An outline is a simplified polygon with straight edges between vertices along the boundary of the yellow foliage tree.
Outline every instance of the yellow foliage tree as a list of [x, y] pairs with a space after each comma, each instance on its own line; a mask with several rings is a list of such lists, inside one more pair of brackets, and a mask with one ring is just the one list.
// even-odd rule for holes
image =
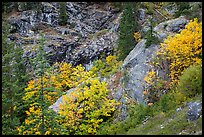
[[106, 57], [106, 61], [104, 62], [101, 60], [100, 59], [95, 61], [94, 64], [94, 65], [91, 69], [90, 71], [94, 73], [94, 74], [98, 74], [102, 76], [103, 77], [105, 77], [110, 76], [110, 75], [115, 73], [122, 62], [120, 61], [118, 61], [116, 56], [114, 56], [110, 55]]
[[[42, 123], [39, 119], [41, 118], [42, 114], [42, 110], [41, 106], [39, 102], [40, 97], [42, 96], [40, 91], [43, 87], [43, 96], [46, 101], [44, 105], [46, 106], [47, 110], [43, 110], [49, 115], [44, 116], [45, 122], [45, 134], [58, 134], [60, 133], [65, 134], [72, 133], [65, 128], [72, 125], [75, 120], [79, 124], [81, 118], [92, 119], [92, 121], [86, 121], [86, 124], [80, 125], [80, 129], [84, 129], [81, 131], [78, 126], [72, 126], [72, 130], [77, 132], [75, 134], [82, 133], [87, 133], [94, 134], [98, 125], [101, 121], [102, 117], [99, 118], [99, 116], [107, 116], [114, 111], [116, 105], [115, 101], [107, 98], [106, 97], [108, 91], [104, 82], [101, 83], [97, 80], [91, 80], [98, 75], [96, 75], [94, 69], [87, 71], [80, 65], [72, 68], [72, 65], [65, 62], [61, 63], [57, 63], [53, 65], [53, 69], [49, 69], [45, 72], [43, 76], [29, 81], [24, 93], [23, 99], [28, 106], [28, 110], [26, 110], [26, 118], [23, 125], [18, 128], [19, 134], [25, 134], [23, 135], [32, 134], [41, 134], [40, 130], [39, 130]], [[60, 116], [72, 116], [68, 118], [60, 120], [55, 114], [54, 118], [52, 112], [48, 110], [48, 106], [52, 105], [63, 93], [71, 88], [75, 88], [77, 89], [71, 94], [72, 98], [64, 99], [69, 101], [69, 106], [65, 106], [65, 110], [60, 112]], [[78, 105], [81, 104], [80, 101], [76, 104], [70, 100], [76, 98], [82, 102], [84, 102], [86, 106], [84, 109], [91, 110], [90, 114], [96, 111], [99, 114], [94, 114], [93, 117], [88, 113], [84, 116], [81, 117], [82, 109], [77, 110]], [[70, 124], [61, 124], [65, 127], [56, 128], [52, 129], [49, 121], [52, 119], [60, 124], [61, 122], [68, 123]], [[107, 66], [112, 67], [117, 63], [115, 56], [111, 56], [106, 58], [107, 62]], [[85, 82], [86, 86], [76, 88], [78, 85]], [[59, 131], [60, 128], [65, 130], [63, 132]], [[98, 110], [94, 110], [99, 107], [103, 107]], [[88, 132], [83, 132], [86, 130], [83, 128], [86, 128]], [[90, 83], [90, 87], [86, 85]], [[78, 92], [82, 90], [85, 92]], [[75, 113], [77, 112], [77, 117], [76, 117]], [[76, 118], [79, 118], [78, 122]], [[90, 127], [87, 129], [88, 125]]]
[[[48, 106], [52, 105], [63, 93], [65, 91], [69, 90], [69, 89], [77, 86], [78, 84], [91, 77], [94, 77], [94, 74], [90, 71], [91, 72], [85, 71], [85, 69], [80, 65], [75, 67], [75, 68], [71, 66], [72, 65], [67, 63], [63, 62], [62, 63], [58, 63], [54, 64], [54, 69], [49, 70], [51, 71], [46, 71], [42, 77], [42, 80], [40, 77], [29, 81], [27, 86], [25, 89], [25, 93], [23, 97], [24, 102], [28, 105], [29, 108], [26, 112], [27, 115], [25, 120], [24, 125], [18, 128], [19, 134], [40, 134], [39, 127], [41, 123], [39, 120], [42, 114], [42, 109], [39, 102], [40, 101], [40, 97], [42, 96], [40, 91], [42, 87], [43, 89], [43, 95], [45, 102], [44, 106], [48, 109]], [[45, 134], [58, 134], [52, 128], [51, 129], [49, 124], [44, 126], [46, 130]], [[47, 114], [49, 114], [51, 118], [51, 112], [48, 110], [46, 110]], [[46, 119], [45, 117], [45, 123], [47, 119], [47, 122], [50, 120], [52, 120], [47, 117]], [[34, 121], [32, 122], [29, 121]]]
[[177, 84], [178, 82], [178, 77], [184, 72], [182, 71], [191, 65], [201, 63], [202, 57], [202, 22], [199, 23], [197, 18], [192, 21], [192, 19], [187, 25], [184, 30], [182, 30], [180, 34], [176, 34], [174, 37], [170, 37], [170, 36], [161, 44], [161, 48], [159, 52], [157, 53], [158, 57], [160, 55], [166, 56], [164, 57], [170, 62], [169, 67], [170, 74], [169, 75], [171, 79], [171, 83], [173, 84]]
[[195, 19], [190, 21], [182, 31], [174, 36], [170, 36], [163, 42], [165, 43], [161, 43], [161, 47], [158, 51], [154, 61], [151, 64], [155, 67], [162, 69], [167, 69], [166, 72], [168, 72], [169, 80], [170, 81], [166, 81], [160, 80], [158, 76], [152, 71], [148, 72], [145, 78], [144, 79], [147, 84], [147, 87], [156, 87], [151, 89], [150, 88], [148, 93], [146, 88], [143, 95], [148, 96], [148, 98], [152, 98], [156, 95], [152, 93], [154, 93], [158, 88], [161, 92], [163, 89], [168, 90], [172, 88], [172, 86], [177, 86], [179, 82], [179, 78], [183, 73], [185, 69], [192, 65], [196, 64], [200, 64], [202, 60], [202, 22], [199, 23], [197, 19]]
[[106, 83], [105, 82], [101, 82], [97, 79], [90, 79], [86, 81], [85, 81], [83, 85], [79, 87], [78, 87], [73, 91], [67, 95], [63, 95], [63, 102], [60, 106], [59, 114], [65, 117], [63, 118], [65, 119], [61, 119], [60, 124], [67, 129], [69, 129], [70, 134], [95, 134], [97, 129], [99, 125], [104, 119], [106, 117], [110, 117], [112, 112], [113, 113], [116, 108], [118, 104], [114, 99], [109, 99], [108, 96], [108, 91], [106, 87]]

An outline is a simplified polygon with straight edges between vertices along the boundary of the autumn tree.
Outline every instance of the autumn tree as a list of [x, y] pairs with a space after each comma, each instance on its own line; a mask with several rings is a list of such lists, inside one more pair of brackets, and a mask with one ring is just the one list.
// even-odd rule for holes
[[89, 79], [85, 81], [84, 81], [82, 85], [78, 87], [70, 93], [68, 95], [64, 95], [62, 101], [63, 99], [63, 103], [60, 105], [59, 114], [64, 117], [64, 118], [60, 120], [60, 123], [69, 131], [65, 134], [76, 134], [80, 135], [95, 134], [98, 128], [100, 123], [101, 123], [115, 111], [116, 107], [118, 104], [114, 99], [110, 99], [108, 96], [108, 91], [106, 87], [106, 83], [105, 82], [101, 82], [97, 79]]
[[25, 92], [23, 97], [21, 98], [24, 100], [24, 104], [26, 104], [28, 108], [29, 109], [25, 111], [27, 116], [24, 122], [18, 129], [19, 134], [27, 135], [27, 134], [31, 135], [35, 134], [40, 135], [55, 134], [59, 133], [61, 128], [57, 123], [56, 121], [58, 117], [56, 115], [53, 111], [48, 109], [49, 105], [51, 105], [56, 100], [52, 100], [55, 96], [56, 98], [61, 95], [59, 91], [54, 88], [51, 87], [46, 84], [48, 82], [47, 77], [48, 77], [45, 73], [49, 66], [47, 62], [45, 56], [45, 52], [43, 51], [44, 39], [42, 34], [40, 41], [40, 45], [38, 45], [37, 57], [32, 60], [33, 67], [35, 71], [33, 79], [29, 81], [27, 87], [25, 88]]
[[[97, 76], [93, 70], [87, 71], [80, 65], [73, 68], [71, 64], [64, 62], [59, 63], [55, 63], [51, 69], [46, 69], [41, 77], [36, 77], [28, 82], [23, 98], [26, 104], [29, 104], [29, 108], [26, 112], [27, 116], [24, 125], [18, 128], [19, 134], [43, 134], [40, 130], [40, 126], [42, 123], [42, 114], [43, 108], [40, 104], [42, 103], [42, 93], [41, 91], [43, 86], [44, 108], [45, 113], [44, 122], [44, 128], [45, 134], [49, 134], [53, 135], [58, 134], [95, 134], [99, 124], [108, 117], [115, 111], [117, 104], [108, 94], [105, 82], [101, 82], [96, 78]], [[48, 106], [51, 106], [61, 95], [67, 93], [65, 92], [70, 89], [74, 89], [72, 93], [68, 97], [65, 95], [63, 97], [65, 103], [62, 105], [58, 115], [53, 115], [53, 110], [48, 109]], [[115, 57], [107, 57], [107, 62], [110, 66], [116, 63]], [[84, 104], [83, 108], [86, 109], [82, 112], [78, 107], [82, 106]], [[83, 114], [80, 113], [84, 113], [82, 117], [77, 117]], [[87, 121], [88, 117], [91, 121]], [[77, 99], [74, 102], [73, 99]], [[52, 116], [52, 120], [50, 119]], [[51, 122], [47, 122], [50, 120]]]
[[[147, 96], [152, 95], [151, 98], [153, 98], [153, 96], [158, 95], [157, 90], [162, 91], [161, 87], [162, 88], [166, 90], [176, 88], [177, 88], [178, 86], [179, 94], [183, 92], [187, 95], [195, 95], [195, 93], [200, 92], [200, 89], [200, 88], [196, 88], [196, 90], [191, 90], [191, 91], [188, 90], [184, 87], [188, 86], [189, 88], [193, 88], [196, 82], [199, 86], [201, 77], [197, 76], [193, 76], [189, 74], [190, 72], [194, 74], [195, 75], [199, 75], [200, 73], [199, 69], [195, 68], [191, 68], [189, 71], [185, 70], [191, 66], [197, 65], [200, 65], [202, 61], [202, 22], [198, 22], [198, 19], [194, 19], [189, 22], [186, 26], [180, 33], [173, 36], [169, 36], [162, 44], [161, 42], [161, 47], [158, 51], [154, 61], [153, 61], [152, 65], [156, 68], [164, 69], [165, 67], [168, 77], [169, 81], [163, 82], [159, 80], [159, 78], [157, 74], [153, 71], [148, 72], [146, 77], [144, 79], [145, 81], [148, 86], [146, 87], [153, 87], [152, 90], [148, 89], [145, 89], [144, 94]], [[160, 85], [157, 85], [158, 81], [160, 81]], [[186, 83], [189, 83], [190, 85], [186, 85]], [[196, 71], [197, 72], [192, 72], [192, 71]], [[185, 74], [184, 76], [184, 72], [186, 72]], [[199, 89], [199, 91], [197, 91], [197, 89]], [[179, 79], [180, 76], [180, 81]]]
[[161, 48], [159, 52], [158, 51], [158, 56], [161, 55], [165, 56], [166, 59], [170, 62], [169, 65], [170, 74], [169, 75], [171, 79], [172, 83], [174, 83], [174, 84], [178, 82], [178, 77], [182, 74], [184, 70], [190, 66], [190, 65], [197, 64], [201, 63], [202, 57], [202, 22], [200, 22], [199, 24], [198, 19], [193, 19], [195, 20], [191, 20], [186, 26], [185, 29], [182, 30], [180, 34], [176, 34], [176, 35], [172, 37], [170, 36], [161, 44]]

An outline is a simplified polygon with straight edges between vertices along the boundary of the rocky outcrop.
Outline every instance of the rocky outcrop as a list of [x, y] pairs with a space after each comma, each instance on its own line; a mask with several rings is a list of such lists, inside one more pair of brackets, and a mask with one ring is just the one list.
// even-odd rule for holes
[[[11, 34], [10, 38], [23, 46], [24, 52], [23, 57], [28, 59], [36, 56], [36, 52], [32, 49], [36, 49], [36, 45], [39, 44], [39, 33], [40, 31], [44, 33], [44, 38], [45, 42], [44, 47], [48, 60], [50, 64], [57, 62], [65, 61], [74, 65], [82, 64], [86, 66], [96, 59], [100, 58], [101, 54], [106, 55], [104, 56], [110, 55], [113, 51], [117, 37], [116, 33], [119, 25], [118, 17], [118, 13], [107, 3], [98, 3], [76, 2], [66, 2], [66, 9], [68, 18], [66, 26], [58, 26], [59, 18], [59, 4], [56, 2], [42, 2], [42, 9], [39, 11], [30, 10], [19, 12], [17, 14], [9, 16], [9, 20], [12, 26], [11, 31], [10, 29]], [[27, 59], [28, 62], [24, 64], [29, 64]]]
[[202, 114], [202, 103], [200, 102], [189, 102], [188, 104], [188, 108], [189, 108], [187, 112], [187, 119], [191, 121], [193, 121], [199, 118]]
[[131, 97], [139, 102], [143, 102], [143, 92], [145, 85], [144, 78], [146, 74], [151, 68], [148, 63], [149, 62], [152, 60], [152, 54], [153, 56], [159, 47], [159, 45], [152, 45], [148, 48], [145, 48], [146, 44], [145, 46], [146, 39], [142, 39], [130, 53], [126, 58], [126, 59], [124, 60], [123, 67], [127, 72], [125, 86], [124, 90], [126, 90], [127, 94]]
[[[146, 85], [144, 81], [144, 78], [148, 71], [152, 70], [153, 69], [149, 64], [152, 60], [157, 50], [160, 46], [159, 44], [153, 44], [149, 47], [145, 49], [145, 44], [146, 40], [142, 39], [129, 54], [125, 59], [123, 63], [122, 67], [126, 72], [126, 76], [123, 76], [124, 79], [126, 79], [124, 86], [124, 89], [128, 96], [141, 103], [144, 103], [143, 98], [143, 92]], [[160, 23], [161, 24], [157, 25], [153, 30], [157, 32], [157, 36], [162, 42], [167, 36], [171, 35], [174, 35], [184, 28], [188, 21], [184, 17], [180, 17], [180, 18], [175, 19]], [[157, 74], [161, 77], [165, 76], [165, 70], [156, 70]], [[165, 28], [163, 27], [166, 26]]]
[[[62, 104], [63, 100], [63, 96], [62, 96], [58, 99], [57, 100], [53, 105], [49, 106], [49, 109], [53, 109], [57, 114], [60, 108], [60, 104]], [[68, 94], [72, 92], [76, 89], [74, 88], [71, 89], [66, 92], [67, 97], [68, 96], [70, 95]]]
[[111, 32], [108, 32], [102, 35], [87, 41], [80, 46], [79, 49], [76, 49], [72, 51], [71, 50], [67, 50], [66, 55], [66, 60], [64, 61], [72, 63], [73, 65], [84, 64], [90, 64], [88, 63], [96, 59], [100, 59], [99, 58], [102, 54], [106, 56], [107, 56], [113, 53], [113, 49], [116, 41], [115, 40], [117, 39], [117, 35], [115, 33]]
[[163, 40], [167, 38], [167, 36], [171, 36], [175, 34], [175, 33], [179, 33], [182, 29], [184, 29], [186, 24], [189, 22], [184, 16], [180, 16], [179, 18], [174, 19], [163, 22], [158, 25], [154, 28], [154, 30], [157, 34], [157, 37], [161, 40]]

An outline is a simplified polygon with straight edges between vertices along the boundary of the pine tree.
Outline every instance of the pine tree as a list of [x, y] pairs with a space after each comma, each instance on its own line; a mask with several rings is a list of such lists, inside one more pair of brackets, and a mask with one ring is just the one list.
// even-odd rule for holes
[[60, 7], [59, 20], [59, 24], [62, 25], [62, 26], [67, 24], [67, 21], [68, 17], [66, 11], [66, 2], [60, 2]]
[[146, 41], [145, 45], [146, 43], [146, 48], [148, 48], [151, 44], [155, 44], [159, 43], [159, 40], [157, 36], [155, 35], [157, 34], [153, 29], [154, 26], [155, 28], [155, 23], [154, 23], [152, 18], [149, 19], [150, 24], [150, 28], [147, 32], [145, 37]]
[[136, 10], [138, 5], [137, 4], [139, 3], [133, 2], [126, 2], [128, 3], [124, 3], [124, 9], [122, 17], [120, 22], [119, 31], [118, 45], [119, 55], [119, 59], [122, 60], [127, 56], [129, 52], [133, 49], [136, 44], [134, 38], [134, 32], [138, 31], [139, 25], [137, 22], [137, 10]]
[[20, 123], [23, 119], [24, 114], [23, 113], [23, 108], [19, 107], [22, 103], [22, 99], [21, 99], [24, 87], [28, 77], [26, 74], [26, 69], [24, 65], [23, 66], [23, 61], [22, 57], [23, 51], [21, 47], [14, 42], [10, 41], [8, 38], [9, 33], [8, 31], [10, 26], [6, 23], [3, 22], [2, 29], [3, 27], [2, 34], [2, 85], [2, 133], [5, 134], [17, 134], [16, 128]]
[[[40, 135], [57, 134], [61, 132], [60, 130], [62, 129], [57, 122], [58, 117], [53, 110], [48, 109], [48, 107], [52, 104], [49, 104], [49, 100], [45, 100], [45, 91], [49, 91], [51, 92], [55, 91], [55, 89], [51, 87], [46, 87], [45, 84], [45, 80], [46, 76], [45, 72], [47, 73], [50, 68], [50, 67], [46, 59], [46, 57], [45, 53], [43, 49], [44, 41], [44, 37], [41, 33], [41, 37], [39, 45], [36, 45], [38, 48], [36, 57], [33, 59], [31, 59], [31, 64], [33, 65], [34, 73], [33, 79], [28, 82], [34, 81], [38, 81], [38, 85], [35, 84], [31, 89], [29, 83], [27, 89], [29, 88], [29, 90], [25, 90], [25, 94], [23, 95], [24, 103], [29, 108], [25, 111], [27, 115], [25, 120], [23, 124], [18, 128], [19, 134], [27, 135], [34, 134]], [[35, 92], [34, 94], [32, 93]]]

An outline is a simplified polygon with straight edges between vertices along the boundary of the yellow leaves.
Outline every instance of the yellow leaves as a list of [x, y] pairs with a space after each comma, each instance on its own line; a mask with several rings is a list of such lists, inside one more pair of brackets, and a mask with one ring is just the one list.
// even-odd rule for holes
[[201, 62], [202, 46], [202, 22], [198, 23], [198, 19], [193, 19], [195, 20], [192, 20], [187, 24], [185, 29], [181, 31], [181, 33], [174, 36], [175, 37], [170, 37], [170, 36], [161, 44], [161, 48], [159, 52], [157, 54], [158, 56], [165, 55], [166, 52], [167, 54], [166, 59], [170, 61], [170, 66], [169, 64], [170, 70], [170, 76], [172, 81], [171, 84], [177, 84], [178, 80], [178, 76], [180, 76], [182, 74], [183, 70], [190, 66], [191, 65], [196, 64]]
[[22, 132], [21, 128], [18, 127], [16, 128], [19, 134], [20, 133]]
[[[97, 79], [90, 79], [86, 81], [82, 85], [78, 87], [70, 93], [68, 94], [71, 94], [67, 96], [63, 96], [63, 104], [61, 104], [59, 112], [60, 116], [61, 115], [66, 117], [64, 118], [68, 120], [61, 121], [64, 126], [68, 128], [69, 127], [73, 131], [79, 131], [86, 134], [90, 133], [91, 134], [95, 134], [96, 130], [98, 127], [99, 123], [103, 121], [104, 120], [98, 117], [103, 116], [111, 116], [110, 112], [111, 113], [114, 112], [117, 105], [116, 101], [114, 100], [107, 99], [107, 91], [106, 84], [105, 82], [101, 82]], [[78, 102], [73, 102], [73, 97], [76, 93], [76, 100], [74, 100]], [[81, 125], [84, 124], [83, 126]], [[89, 133], [88, 131], [89, 128]]]
[[152, 84], [154, 77], [155, 79], [156, 73], [153, 71], [152, 71], [148, 72], [148, 74], [144, 77], [144, 81], [149, 84]]
[[29, 110], [28, 112], [27, 110], [26, 113], [29, 117], [30, 113]]
[[31, 98], [36, 92], [37, 92], [39, 91], [34, 91], [36, 90], [25, 93], [25, 96], [23, 96], [23, 100], [27, 100]]
[[153, 71], [149, 71], [151, 72], [148, 72], [148, 76], [152, 78], [153, 77], [157, 74]]
[[82, 113], [83, 112], [83, 108], [80, 108], [77, 113]]
[[34, 88], [34, 85], [35, 81], [34, 80], [30, 80], [28, 83], [28, 87], [24, 89], [26, 90], [24, 91], [26, 91], [30, 90]]
[[28, 119], [25, 119], [25, 124], [29, 125], [29, 123], [30, 123]]
[[60, 71], [65, 71], [71, 68], [71, 64], [65, 63], [60, 63], [55, 65], [59, 66], [57, 65], [61, 66], [59, 67]]
[[141, 36], [140, 32], [135, 32], [134, 35], [135, 41], [138, 42], [141, 40]]
[[117, 63], [117, 61], [116, 56], [110, 56], [112, 55], [106, 57], [106, 63], [111, 66], [112, 65], [116, 63]]
[[[46, 135], [50, 135], [51, 132], [50, 131], [46, 131], [45, 134]], [[50, 130], [51, 130], [51, 129], [50, 128]]]
[[101, 76], [106, 77], [107, 77], [116, 72], [118, 68], [122, 62], [117, 60], [117, 57], [115, 56], [110, 55], [106, 57], [106, 62], [104, 62], [101, 60], [96, 60], [94, 63], [94, 65], [89, 72], [90, 73], [95, 77], [96, 76], [99, 74], [101, 74]]
[[[34, 135], [40, 135], [42, 134], [38, 131], [34, 133], [36, 134]], [[49, 135], [47, 134], [46, 133], [48, 132], [46, 131], [45, 136], [46, 135]]]
[[[107, 73], [116, 71], [118, 67], [120, 62], [117, 61], [116, 56], [108, 56], [105, 63], [98, 64], [99, 66], [94, 66], [90, 71], [86, 71], [85, 68], [80, 65], [74, 67], [70, 64], [64, 62], [60, 63], [55, 63], [52, 72], [46, 72], [43, 76], [43, 84], [42, 86], [40, 77], [29, 81], [27, 86], [25, 89], [25, 93], [23, 97], [25, 101], [30, 103], [30, 108], [24, 112], [28, 115], [25, 120], [25, 125], [29, 127], [27, 130], [23, 125], [18, 131], [24, 134], [39, 134], [39, 130], [40, 122], [35, 121], [41, 119], [42, 114], [42, 110], [39, 104], [35, 103], [40, 99], [41, 91], [41, 87], [43, 86], [44, 100], [48, 106], [54, 103], [59, 97], [58, 90], [63, 92], [73, 88], [75, 89], [67, 95], [62, 96], [62, 104], [60, 104], [58, 114], [65, 117], [56, 121], [63, 127], [70, 130], [74, 133], [88, 133], [88, 128], [90, 134], [95, 134], [99, 124], [104, 120], [100, 117], [111, 116], [111, 113], [115, 111], [115, 107], [119, 104], [114, 100], [109, 99], [108, 95], [107, 82], [102, 82], [97, 78], [95, 78], [98, 72], [101, 68], [100, 65], [104, 66], [104, 72]], [[50, 130], [46, 130], [45, 135], [52, 134], [54, 133]], [[36, 122], [35, 127], [30, 125], [35, 122]], [[87, 122], [92, 119], [91, 123]]]

